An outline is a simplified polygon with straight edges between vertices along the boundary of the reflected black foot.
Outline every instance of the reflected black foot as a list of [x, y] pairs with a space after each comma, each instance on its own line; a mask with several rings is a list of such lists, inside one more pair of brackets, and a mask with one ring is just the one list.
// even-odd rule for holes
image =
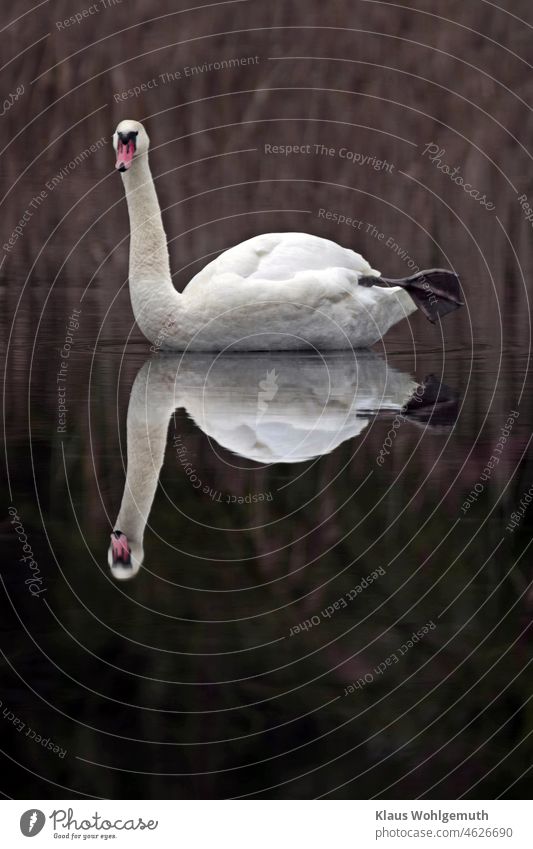
[[405, 416], [416, 422], [429, 423], [433, 426], [442, 427], [449, 427], [456, 423], [459, 410], [459, 394], [441, 382], [435, 375], [431, 374], [424, 381], [406, 405], [403, 411]]
[[434, 269], [419, 272], [411, 277], [394, 280], [381, 277], [361, 277], [358, 285], [369, 286], [400, 286], [408, 292], [416, 305], [430, 321], [434, 323], [462, 305], [459, 278], [455, 273], [441, 269]]

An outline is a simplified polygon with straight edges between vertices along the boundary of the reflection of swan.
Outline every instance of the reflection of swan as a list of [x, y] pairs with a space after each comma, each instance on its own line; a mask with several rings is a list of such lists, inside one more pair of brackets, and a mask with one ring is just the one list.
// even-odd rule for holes
[[390, 367], [377, 354], [362, 352], [356, 356], [352, 353], [332, 353], [326, 356], [297, 354], [248, 354], [244, 356], [173, 355], [149, 359], [139, 371], [131, 392], [127, 421], [127, 478], [121, 506], [111, 539], [109, 562], [116, 578], [127, 578], [136, 573], [142, 564], [144, 531], [154, 497], [165, 452], [169, 420], [176, 408], [183, 407], [201, 430], [222, 446], [234, 453], [261, 463], [293, 463], [305, 461], [329, 453], [344, 441], [360, 434], [378, 410], [399, 411], [413, 398], [417, 385], [410, 377]]
[[149, 138], [142, 124], [134, 121], [121, 121], [112, 139], [117, 156], [116, 167], [122, 174], [127, 199], [131, 231], [129, 280], [133, 312], [141, 331], [158, 349], [202, 351], [221, 351], [231, 345], [234, 350], [291, 350], [312, 347], [322, 350], [361, 348], [373, 345], [395, 324], [419, 308], [433, 321], [460, 305], [458, 279], [454, 273], [436, 270], [420, 273], [402, 280], [389, 281], [382, 277], [360, 255], [333, 242], [310, 234], [294, 233], [262, 234], [230, 249], [211, 262], [190, 281], [183, 294], [177, 293], [172, 282], [167, 245], [160, 208], [148, 162]]
[[283, 354], [258, 355], [248, 354], [245, 359], [229, 355], [216, 357], [193, 357], [192, 374], [186, 363], [179, 371], [178, 386], [187, 385], [183, 403], [192, 419], [208, 436], [233, 453], [262, 464], [303, 462], [329, 453], [346, 440], [358, 435], [367, 425], [373, 412], [379, 409], [398, 410], [408, 401], [417, 385], [411, 378], [390, 367], [378, 356], [370, 352], [358, 352], [357, 356], [338, 352], [322, 356], [295, 354], [289, 357]]

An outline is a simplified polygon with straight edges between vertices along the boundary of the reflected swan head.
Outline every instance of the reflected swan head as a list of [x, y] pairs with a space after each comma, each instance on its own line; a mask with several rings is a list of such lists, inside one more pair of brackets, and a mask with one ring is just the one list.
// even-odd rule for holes
[[128, 580], [136, 576], [143, 563], [144, 555], [143, 545], [128, 539], [125, 534], [118, 530], [112, 532], [110, 544], [108, 551], [108, 564], [113, 576], [117, 580]]
[[118, 125], [113, 136], [113, 146], [116, 152], [117, 156], [115, 167], [119, 172], [123, 173], [129, 170], [140, 156], [147, 154], [149, 149], [150, 141], [147, 133], [143, 125], [139, 122], [132, 120], [123, 120]]

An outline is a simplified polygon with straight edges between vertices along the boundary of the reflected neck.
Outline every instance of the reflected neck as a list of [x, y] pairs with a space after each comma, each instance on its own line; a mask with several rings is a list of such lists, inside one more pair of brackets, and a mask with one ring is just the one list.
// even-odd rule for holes
[[127, 476], [121, 506], [114, 528], [123, 532], [129, 540], [142, 544], [145, 530], [156, 491], [164, 458], [170, 416], [174, 409], [173, 394], [167, 387], [161, 388], [154, 376], [150, 379], [150, 361], [148, 361], [138, 374], [133, 386], [128, 407], [127, 426]]

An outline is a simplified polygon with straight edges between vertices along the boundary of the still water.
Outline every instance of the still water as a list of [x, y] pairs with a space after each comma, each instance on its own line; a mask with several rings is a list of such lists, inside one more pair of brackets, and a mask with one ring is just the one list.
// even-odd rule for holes
[[[8, 342], [5, 417], [9, 504], [4, 519], [2, 748], [5, 766], [24, 797], [205, 798], [248, 797], [312, 798], [517, 797], [527, 792], [532, 754], [530, 697], [531, 533], [533, 512], [519, 507], [533, 480], [530, 421], [533, 400], [527, 347], [479, 336], [473, 349], [453, 342], [454, 318], [448, 318], [448, 339], [414, 345], [408, 329], [396, 330], [372, 352], [330, 354], [160, 355], [137, 337], [124, 346], [104, 325], [100, 336], [92, 330], [99, 310], [80, 293], [35, 321], [22, 305], [18, 320], [35, 326], [33, 338]], [[113, 564], [108, 545], [113, 528], [127, 534], [132, 562]]]

